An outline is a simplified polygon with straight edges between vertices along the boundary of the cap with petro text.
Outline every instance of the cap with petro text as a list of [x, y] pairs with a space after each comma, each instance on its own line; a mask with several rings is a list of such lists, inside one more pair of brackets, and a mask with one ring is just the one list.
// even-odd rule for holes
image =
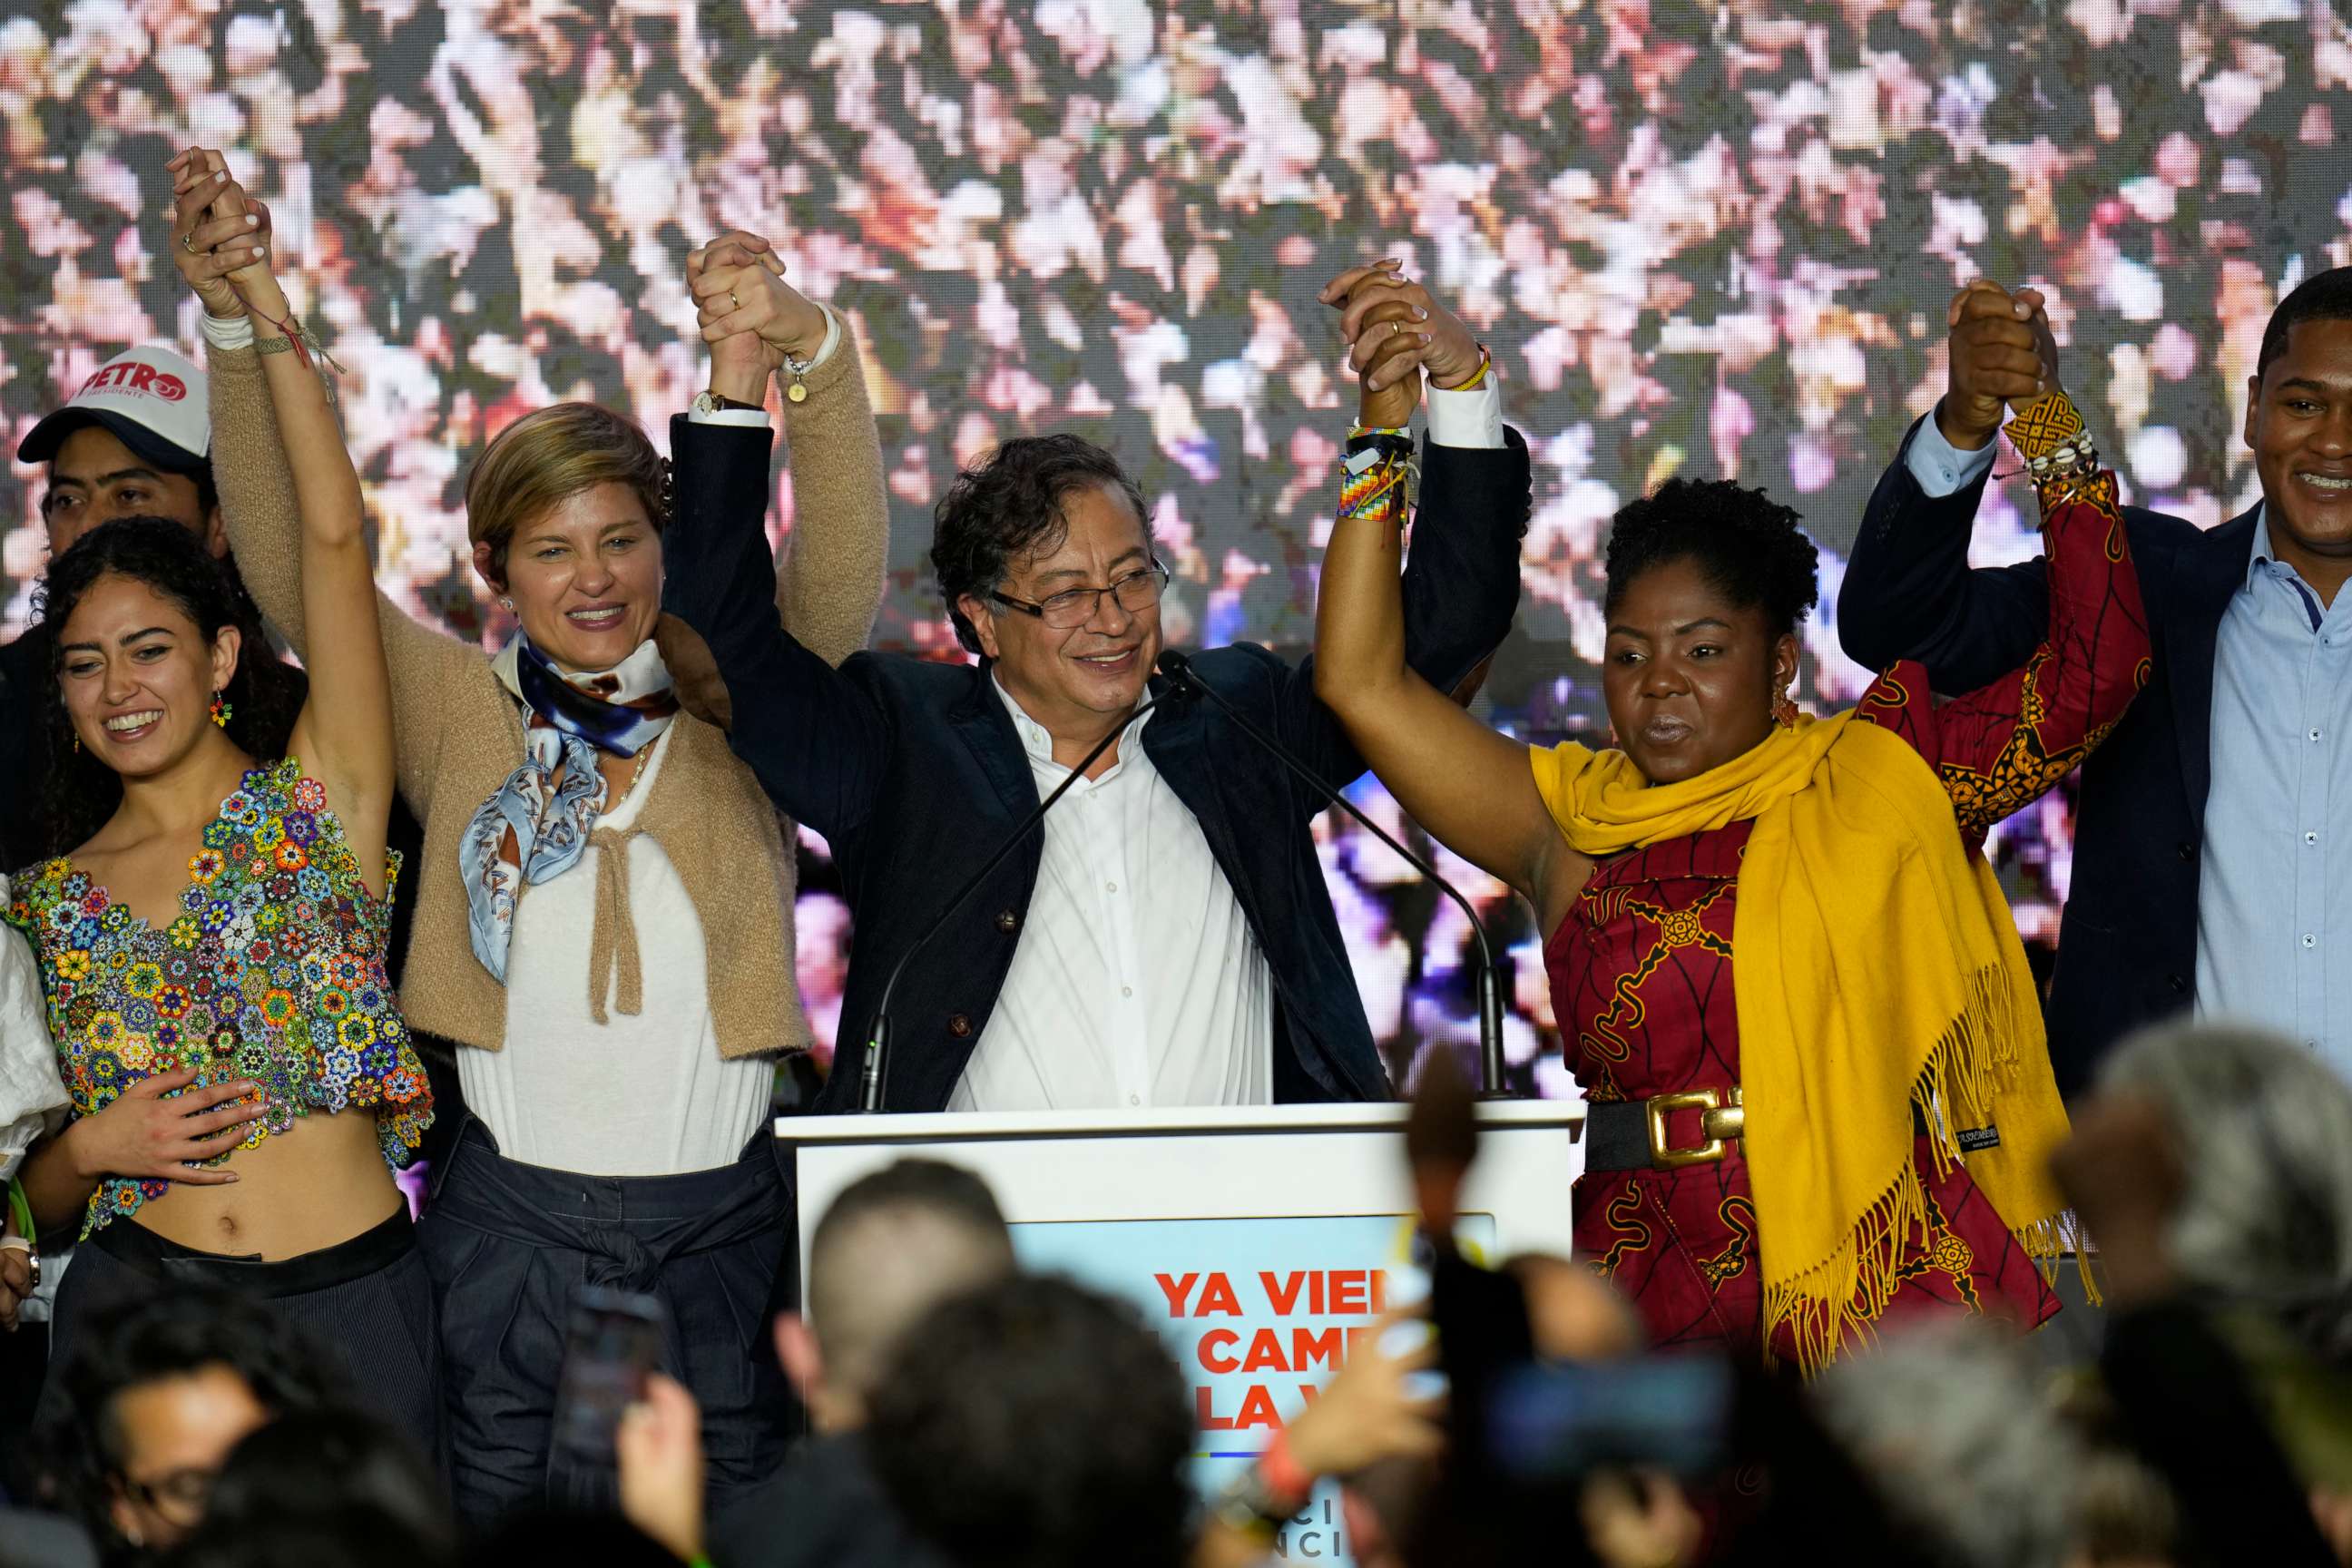
[[90, 376], [65, 405], [41, 419], [19, 445], [16, 458], [26, 465], [51, 462], [73, 431], [92, 424], [107, 428], [138, 457], [170, 472], [185, 472], [202, 466], [208, 458], [210, 439], [206, 377], [192, 363], [168, 348], [146, 345], [116, 356]]

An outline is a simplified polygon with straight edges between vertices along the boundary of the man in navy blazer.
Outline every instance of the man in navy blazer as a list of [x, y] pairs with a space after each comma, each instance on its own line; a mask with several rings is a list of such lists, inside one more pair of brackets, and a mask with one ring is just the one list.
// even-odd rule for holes
[[[2183, 1009], [2270, 1023], [2352, 1072], [2352, 596], [2338, 592], [2352, 571], [2352, 268], [2307, 279], [2272, 315], [2249, 385], [2244, 439], [2254, 454], [2263, 497], [2256, 508], [2212, 530], [2133, 507], [2124, 511], [2154, 644], [2152, 679], [2081, 774], [2072, 883], [2047, 1010], [2051, 1052], [2063, 1091], [2083, 1089], [2106, 1049], [2136, 1026]], [[1978, 282], [1952, 300], [1949, 387], [1933, 416], [1916, 423], [1874, 494], [1840, 596], [1840, 636], [1849, 656], [1875, 668], [1906, 657], [1926, 662], [1939, 691], [1965, 691], [2022, 662], [2047, 624], [2044, 562], [1971, 571], [1966, 557], [2004, 402], [2021, 404], [2056, 381], [2057, 366], [2039, 295]]]
[[[704, 637], [732, 700], [731, 742], [783, 811], [827, 837], [856, 920], [837, 1063], [815, 1109], [855, 1109], [865, 1041], [887, 976], [961, 886], [1099, 740], [1119, 731], [1116, 743], [913, 960], [893, 999], [887, 1109], [1020, 1110], [1386, 1099], [1391, 1088], [1365, 1016], [1310, 832], [1325, 804], [1213, 706], [1154, 676], [1166, 581], [1142, 495], [1108, 453], [1066, 435], [1011, 441], [957, 480], [940, 506], [932, 559], [956, 632], [979, 662], [950, 664], [867, 651], [834, 668], [794, 642], [755, 583], [771, 571], [762, 524], [771, 451], [764, 433], [678, 420], [676, 513], [666, 533], [666, 608]], [[1413, 665], [1442, 689], [1455, 689], [1502, 641], [1517, 607], [1519, 545], [1530, 511], [1529, 459], [1487, 383], [1441, 410], [1436, 391], [1405, 592]], [[1311, 668], [1242, 643], [1196, 655], [1192, 671], [1338, 787], [1364, 767], [1315, 691]], [[1438, 310], [1426, 321], [1433, 384], [1483, 374], [1481, 353], [1460, 321]]]

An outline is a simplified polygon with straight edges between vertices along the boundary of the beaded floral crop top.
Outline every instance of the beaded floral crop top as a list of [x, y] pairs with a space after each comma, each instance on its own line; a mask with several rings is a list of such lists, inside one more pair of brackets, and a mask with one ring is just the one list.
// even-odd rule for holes
[[[77, 1119], [95, 1114], [143, 1078], [185, 1067], [198, 1070], [198, 1086], [237, 1077], [259, 1082], [268, 1111], [238, 1146], [248, 1149], [311, 1113], [372, 1110], [385, 1158], [395, 1170], [411, 1163], [432, 1116], [432, 1095], [384, 971], [392, 861], [384, 900], [369, 892], [322, 787], [292, 757], [247, 772], [205, 832], [176, 919], [160, 931], [60, 857], [19, 878], [5, 918], [30, 937], [40, 956], [50, 1030]], [[169, 1191], [167, 1180], [107, 1179], [91, 1198], [84, 1236]]]

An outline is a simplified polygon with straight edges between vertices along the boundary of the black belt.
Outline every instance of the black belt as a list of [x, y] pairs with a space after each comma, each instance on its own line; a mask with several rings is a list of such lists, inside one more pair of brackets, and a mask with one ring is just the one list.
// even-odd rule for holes
[[[1735, 1085], [1727, 1093], [1713, 1087], [1651, 1097], [1647, 1100], [1591, 1103], [1586, 1110], [1584, 1169], [1597, 1173], [1643, 1169], [1666, 1170], [1721, 1161], [1730, 1144], [1745, 1133], [1740, 1089]], [[1676, 1147], [1672, 1142], [1668, 1120], [1676, 1110], [1701, 1113], [1701, 1142]]]
[[[1591, 1103], [1586, 1107], [1584, 1170], [1605, 1173], [1643, 1169], [1668, 1170], [1722, 1160], [1730, 1143], [1744, 1137], [1744, 1111], [1740, 1088], [1733, 1086], [1726, 1106], [1724, 1092], [1712, 1087], [1633, 1100]], [[1678, 1147], [1672, 1143], [1668, 1118], [1678, 1110], [1700, 1111], [1702, 1142]], [[1956, 1136], [1964, 1153], [1999, 1145], [1998, 1132], [1989, 1128], [1960, 1131]], [[1930, 1132], [1925, 1118], [1915, 1104], [1911, 1114], [1916, 1137]]]

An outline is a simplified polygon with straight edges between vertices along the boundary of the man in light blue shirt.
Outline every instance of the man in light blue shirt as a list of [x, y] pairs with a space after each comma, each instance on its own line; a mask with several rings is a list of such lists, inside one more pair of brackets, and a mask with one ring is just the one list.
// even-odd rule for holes
[[[2265, 334], [2250, 393], [2244, 439], [2255, 453], [2264, 500], [2252, 510], [2213, 531], [2134, 508], [2125, 515], [2155, 647], [2150, 685], [2083, 773], [2073, 885], [2049, 1006], [2052, 1052], [2063, 1089], [2081, 1087], [2107, 1047], [2136, 1026], [2186, 1006], [2279, 1026], [2352, 1076], [2352, 596], [2339, 592], [2352, 573], [2352, 268], [2317, 274], [2281, 303]], [[1874, 495], [1844, 584], [1839, 626], [1848, 654], [1876, 668], [1906, 657], [1925, 660], [1942, 691], [1966, 690], [2023, 661], [2047, 621], [2043, 563], [1969, 571], [1967, 548], [2004, 403], [2024, 404], [2057, 378], [2039, 296], [1979, 282], [1952, 301], [1950, 384], [1934, 416], [1918, 422]]]

